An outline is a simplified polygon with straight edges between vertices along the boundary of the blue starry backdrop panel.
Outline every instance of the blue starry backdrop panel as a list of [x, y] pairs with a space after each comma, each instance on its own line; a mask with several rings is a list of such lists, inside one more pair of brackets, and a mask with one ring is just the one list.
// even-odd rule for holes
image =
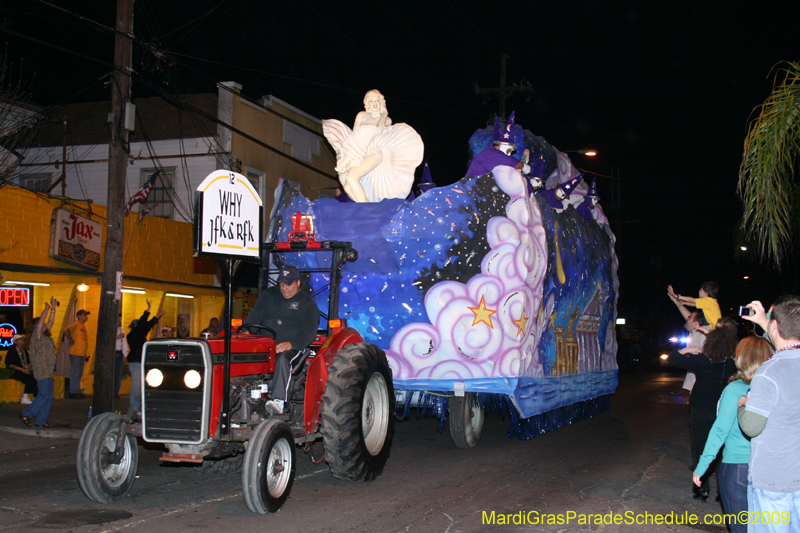
[[[397, 389], [453, 391], [458, 381], [468, 390], [512, 395], [523, 417], [613, 391], [616, 386], [616, 340], [614, 334], [618, 288], [613, 236], [598, 204], [593, 219], [586, 220], [576, 214], [575, 206], [582, 202], [588, 188], [580, 185], [560, 209], [554, 209], [539, 194], [529, 194], [527, 183], [519, 172], [509, 167], [498, 167], [485, 176], [468, 176], [451, 185], [430, 190], [413, 200], [387, 199], [377, 203], [341, 203], [331, 199], [308, 200], [300, 194], [297, 185], [284, 179], [278, 188], [271, 220], [270, 241], [286, 241], [291, 227], [291, 216], [299, 212], [313, 215], [318, 240], [351, 241], [359, 254], [358, 260], [343, 266], [339, 314], [368, 341], [386, 350]], [[530, 147], [532, 157], [543, 157], [548, 184], [563, 183], [579, 174], [567, 157], [542, 140], [517, 126], [520, 150]], [[325, 267], [329, 253], [282, 254], [276, 260], [304, 268]], [[315, 273], [310, 281], [321, 309], [327, 309], [327, 276]], [[469, 141], [474, 151], [490, 144], [484, 130], [478, 130]]]

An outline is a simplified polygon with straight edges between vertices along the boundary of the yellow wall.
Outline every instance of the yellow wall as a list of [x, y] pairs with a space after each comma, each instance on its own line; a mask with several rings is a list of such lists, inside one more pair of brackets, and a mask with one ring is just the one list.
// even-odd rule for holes
[[[54, 296], [62, 303], [57, 309], [53, 331], [54, 340], [59, 348], [71, 303], [76, 299], [76, 308], [90, 311], [87, 327], [89, 331], [89, 353], [91, 359], [84, 372], [83, 387], [90, 393], [93, 379], [98, 315], [101, 287], [99, 282], [102, 272], [86, 271], [49, 257], [50, 222], [52, 211], [61, 205], [60, 200], [12, 186], [0, 187], [0, 264], [6, 280], [50, 283], [50, 286], [34, 286], [32, 292], [32, 317], [39, 316], [50, 297]], [[224, 291], [214, 286], [214, 260], [192, 258], [192, 225], [150, 216], [141, 223], [127, 219], [125, 235], [124, 286], [144, 289], [146, 294], [123, 293], [121, 309], [123, 327], [127, 334], [130, 321], [139, 317], [147, 307], [146, 300], [152, 301], [151, 314], [155, 315], [163, 302], [166, 313], [161, 326], [176, 326], [180, 298], [165, 296], [167, 292], [192, 295], [194, 299], [185, 299], [192, 315], [191, 334], [197, 336], [213, 316], [221, 316], [224, 305]], [[106, 216], [105, 206], [92, 206], [94, 215]], [[92, 220], [105, 227], [105, 220], [93, 215]], [[87, 284], [88, 290], [82, 293], [76, 289], [81, 284]], [[70, 208], [79, 215], [89, 218], [88, 213]], [[38, 272], [26, 272], [27, 267], [39, 267]], [[137, 277], [151, 280], [131, 279]]]
[[[192, 256], [192, 224], [149, 216], [140, 224], [134, 216], [126, 219], [124, 247], [125, 252], [124, 271], [126, 277], [139, 277], [209, 286], [213, 285], [214, 259], [197, 259]], [[76, 275], [97, 277], [102, 274], [103, 259], [101, 255], [101, 269], [94, 274], [49, 257], [50, 222], [52, 211], [62, 203], [57, 199], [6, 184], [0, 191], [0, 262], [65, 269], [74, 269]], [[105, 229], [106, 221], [99, 216], [106, 217], [106, 206], [92, 205], [92, 212], [98, 215], [90, 218]], [[88, 213], [67, 206], [67, 209], [87, 218]], [[103, 231], [101, 254], [105, 247], [105, 231]], [[125, 285], [134, 285], [135, 281], [125, 280]]]

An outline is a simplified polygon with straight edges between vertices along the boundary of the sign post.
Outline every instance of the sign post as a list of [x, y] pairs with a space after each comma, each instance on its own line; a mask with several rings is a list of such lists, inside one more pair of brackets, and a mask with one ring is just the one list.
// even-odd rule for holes
[[221, 433], [224, 438], [230, 431], [229, 404], [231, 342], [231, 321], [233, 297], [232, 288], [236, 260], [259, 261], [262, 226], [262, 201], [247, 178], [233, 171], [217, 170], [208, 175], [195, 191], [194, 256], [213, 256], [221, 260], [226, 296], [225, 311], [224, 374], [221, 421]]

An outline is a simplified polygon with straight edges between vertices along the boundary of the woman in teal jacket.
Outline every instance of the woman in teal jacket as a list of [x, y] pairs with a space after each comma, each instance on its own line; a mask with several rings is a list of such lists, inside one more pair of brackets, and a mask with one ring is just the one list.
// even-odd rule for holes
[[[747, 487], [748, 465], [750, 454], [750, 440], [742, 434], [737, 417], [737, 400], [748, 393], [750, 382], [757, 369], [770, 358], [773, 350], [769, 342], [762, 338], [751, 336], [741, 340], [736, 349], [735, 361], [738, 372], [731, 377], [720, 398], [717, 409], [717, 417], [710, 431], [702, 454], [693, 475], [693, 482], [700, 487], [702, 476], [716, 457], [720, 449], [724, 446], [718, 477], [723, 508], [726, 514], [734, 515], [747, 510]], [[731, 533], [745, 532], [747, 528], [746, 524], [730, 523]]]

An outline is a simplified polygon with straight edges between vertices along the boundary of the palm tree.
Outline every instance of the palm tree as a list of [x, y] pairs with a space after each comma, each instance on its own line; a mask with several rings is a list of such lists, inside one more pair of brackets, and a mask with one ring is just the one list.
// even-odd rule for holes
[[795, 169], [800, 153], [800, 64], [788, 62], [786, 67], [779, 69], [773, 91], [761, 106], [759, 115], [751, 124], [744, 145], [744, 152], [739, 174], [738, 194], [742, 201], [744, 210], [741, 225], [748, 239], [758, 244], [761, 259], [774, 264], [779, 269], [790, 260], [795, 246], [800, 240], [800, 187]]

